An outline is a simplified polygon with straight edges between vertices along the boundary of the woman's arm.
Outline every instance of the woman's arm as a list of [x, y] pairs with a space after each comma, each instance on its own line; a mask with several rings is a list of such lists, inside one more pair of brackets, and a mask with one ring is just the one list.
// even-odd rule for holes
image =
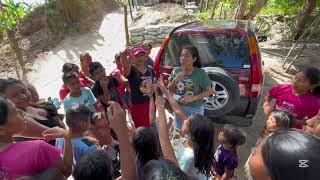
[[190, 96], [183, 97], [180, 101], [180, 103], [185, 104], [187, 104], [197, 100], [203, 100], [203, 98], [210, 96], [212, 93], [213, 95], [213, 90], [210, 84], [206, 89], [199, 94], [198, 95]]
[[118, 135], [120, 151], [120, 157], [121, 173], [122, 179], [129, 180], [136, 180], [137, 178], [137, 170], [135, 162], [135, 153], [133, 148], [129, 141], [128, 129], [126, 123], [126, 114], [119, 104], [114, 102], [109, 102], [110, 105], [107, 112], [109, 121], [110, 121], [111, 125], [111, 127], [115, 130], [117, 135]]
[[168, 87], [168, 88], [170, 92], [174, 92], [176, 88], [177, 83], [182, 80], [188, 75], [182, 71], [180, 72], [175, 76], [173, 80], [169, 82]]
[[25, 130], [20, 133], [16, 134], [16, 136], [20, 137], [35, 138], [39, 139], [43, 138], [42, 134], [46, 129], [50, 129], [49, 128], [39, 123], [32, 118], [28, 117], [23, 117], [25, 121]]
[[47, 140], [53, 140], [57, 138], [64, 138], [65, 142], [64, 143], [64, 151], [62, 159], [59, 160], [56, 166], [57, 169], [61, 171], [61, 172], [65, 177], [69, 177], [72, 173], [73, 159], [73, 151], [71, 139], [71, 132], [66, 130], [59, 127], [56, 127], [48, 129], [42, 133], [43, 137]]
[[168, 134], [167, 123], [166, 119], [164, 102], [163, 98], [159, 96], [156, 96], [156, 102], [155, 100], [156, 107], [158, 111], [158, 116], [156, 119], [156, 125], [158, 130], [159, 136], [160, 144], [164, 159], [170, 160], [171, 161], [177, 165], [178, 168], [179, 166], [179, 164], [176, 157], [175, 156], [173, 148], [170, 142], [170, 140]]
[[150, 100], [149, 113], [149, 118], [151, 122], [154, 121], [155, 121], [156, 117], [156, 110], [155, 106], [154, 97], [152, 96], [150, 96]]
[[263, 109], [266, 116], [269, 116], [272, 110], [271, 103], [272, 98], [269, 96], [265, 96], [264, 98]]
[[128, 77], [130, 74], [131, 70], [131, 66], [128, 61], [127, 54], [127, 50], [123, 52], [120, 54], [120, 60], [122, 67], [123, 67], [125, 76]]

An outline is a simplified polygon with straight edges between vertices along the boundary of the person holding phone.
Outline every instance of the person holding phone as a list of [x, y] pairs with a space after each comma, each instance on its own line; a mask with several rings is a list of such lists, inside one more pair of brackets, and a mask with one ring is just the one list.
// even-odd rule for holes
[[[126, 50], [121, 53], [120, 58], [121, 63], [123, 67], [125, 76], [128, 80], [131, 91], [131, 104], [130, 111], [135, 127], [145, 127], [150, 128], [149, 108], [150, 104], [149, 105], [149, 100], [150, 100], [148, 95], [151, 90], [152, 92], [152, 85], [155, 74], [151, 66], [145, 65], [145, 61], [147, 60], [147, 55], [144, 48], [137, 47], [130, 50]], [[133, 59], [131, 64], [128, 59], [128, 55]]]
[[[211, 86], [211, 81], [207, 74], [201, 67], [200, 57], [197, 48], [193, 46], [188, 46], [183, 48], [180, 56], [180, 60], [181, 66], [174, 69], [171, 74], [169, 78], [169, 83], [168, 87], [170, 92], [175, 94], [172, 96], [178, 101], [181, 106], [182, 110], [186, 116], [189, 116], [193, 113], [204, 115], [203, 99], [213, 93]], [[176, 129], [181, 129], [183, 123], [181, 119], [176, 116], [174, 125]]]

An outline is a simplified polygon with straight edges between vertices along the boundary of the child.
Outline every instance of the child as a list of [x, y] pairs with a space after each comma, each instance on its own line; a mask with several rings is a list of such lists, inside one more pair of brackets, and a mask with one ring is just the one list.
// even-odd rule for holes
[[145, 63], [145, 64], [150, 66], [153, 67], [154, 63], [153, 59], [150, 57], [151, 52], [152, 48], [152, 45], [150, 43], [146, 43], [142, 46], [144, 46], [146, 54], [148, 57], [148, 58]]
[[222, 180], [232, 178], [235, 176], [234, 173], [235, 170], [238, 166], [239, 162], [239, 158], [237, 154], [237, 147], [245, 143], [246, 137], [245, 133], [239, 128], [237, 128], [231, 125], [225, 125], [221, 132], [219, 133], [218, 137], [218, 141], [221, 143], [216, 152], [214, 156], [213, 164], [214, 166], [214, 170], [213, 174], [217, 177]]
[[289, 129], [294, 127], [296, 122], [296, 121], [295, 117], [291, 114], [287, 112], [279, 110], [273, 110], [270, 115], [266, 123], [263, 131], [261, 134], [261, 138], [263, 138], [276, 131], [280, 129]]
[[[294, 128], [302, 129], [302, 125], [306, 125], [306, 119], [310, 119], [315, 116], [316, 116], [320, 108], [320, 70], [314, 67], [311, 67], [306, 69], [302, 72], [297, 73], [293, 79], [291, 84], [278, 85], [274, 87], [269, 91], [269, 95], [265, 97], [265, 101], [263, 106], [265, 114], [268, 116], [273, 109], [279, 109], [293, 114], [297, 119], [297, 124]], [[271, 106], [271, 102], [272, 98], [276, 100], [274, 107]]]
[[63, 75], [63, 81], [66, 86], [70, 91], [70, 92], [67, 96], [64, 101], [64, 108], [65, 112], [67, 112], [72, 104], [74, 103], [81, 104], [87, 106], [90, 110], [92, 112], [96, 112], [100, 111], [98, 109], [97, 102], [90, 89], [86, 87], [81, 87], [78, 75], [74, 73], [68, 73]]
[[[79, 77], [79, 67], [75, 64], [67, 62], [63, 65], [62, 72], [63, 74], [72, 73], [72, 72], [77, 74]], [[69, 93], [70, 92], [68, 88], [63, 84], [61, 88], [60, 87], [59, 96], [61, 101], [63, 101], [65, 98]], [[79, 79], [81, 87], [90, 87], [87, 82], [87, 81], [80, 77], [79, 78]]]
[[117, 80], [118, 84], [118, 89], [117, 87], [118, 94], [122, 102], [120, 103], [124, 105], [124, 108], [129, 110], [130, 104], [130, 94], [129, 96], [130, 89], [129, 85], [128, 80], [124, 75], [123, 67], [122, 66], [120, 60], [120, 53], [115, 54], [115, 58], [114, 63], [116, 64], [117, 68], [110, 73], [110, 76], [114, 77]]
[[[146, 95], [149, 88], [153, 82], [155, 75], [153, 69], [150, 67], [145, 65], [146, 58], [146, 54], [144, 48], [133, 48], [130, 52], [126, 51], [121, 53], [120, 60], [123, 67], [125, 75], [128, 79], [131, 91], [131, 107], [130, 112], [134, 123], [137, 128], [143, 126], [149, 128], [150, 126], [150, 120], [148, 115], [149, 113], [149, 97]], [[133, 59], [133, 65], [129, 64], [127, 57], [129, 54]]]
[[89, 72], [96, 81], [93, 86], [92, 91], [95, 97], [99, 99], [99, 100], [102, 104], [104, 107], [106, 111], [108, 107], [108, 101], [114, 101], [120, 103], [119, 97], [117, 91], [118, 84], [116, 79], [112, 77], [106, 75], [105, 69], [104, 68], [101, 63], [97, 62], [94, 62], [89, 65]]
[[[68, 110], [66, 114], [66, 122], [70, 130], [71, 134], [74, 157], [75, 162], [79, 161], [81, 157], [85, 154], [89, 152], [92, 152], [97, 150], [97, 146], [93, 143], [91, 142], [87, 139], [83, 137], [84, 132], [88, 130], [90, 127], [90, 121], [92, 113], [89, 108], [83, 105], [79, 104], [73, 104]], [[64, 146], [64, 140], [62, 139], [57, 139], [56, 142], [56, 146], [61, 148], [62, 150]]]
[[79, 77], [83, 78], [91, 87], [94, 83], [94, 82], [91, 78], [91, 76], [89, 72], [89, 66], [92, 62], [92, 58], [90, 54], [86, 52], [80, 55], [80, 60], [81, 70], [79, 76]]

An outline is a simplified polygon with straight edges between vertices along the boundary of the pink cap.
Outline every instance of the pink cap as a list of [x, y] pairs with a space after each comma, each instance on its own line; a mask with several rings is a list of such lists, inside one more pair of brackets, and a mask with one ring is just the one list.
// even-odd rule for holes
[[141, 47], [136, 47], [138, 48], [134, 48], [130, 51], [129, 56], [135, 56], [139, 54], [140, 53], [145, 53], [146, 55], [145, 49]]

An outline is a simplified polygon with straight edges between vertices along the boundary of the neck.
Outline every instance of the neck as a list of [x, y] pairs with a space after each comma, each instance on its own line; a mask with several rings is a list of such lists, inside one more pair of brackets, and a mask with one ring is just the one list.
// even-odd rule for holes
[[70, 92], [70, 96], [73, 97], [80, 97], [81, 95], [81, 91], [77, 92]]
[[72, 128], [71, 138], [76, 138], [83, 137], [83, 132], [82, 131], [75, 128]]
[[233, 150], [234, 148], [235, 147], [231, 147], [233, 146], [228, 144], [223, 144], [223, 147], [228, 150]]
[[194, 67], [192, 66], [190, 67], [183, 67], [183, 70], [186, 74], [190, 75], [193, 71]]

